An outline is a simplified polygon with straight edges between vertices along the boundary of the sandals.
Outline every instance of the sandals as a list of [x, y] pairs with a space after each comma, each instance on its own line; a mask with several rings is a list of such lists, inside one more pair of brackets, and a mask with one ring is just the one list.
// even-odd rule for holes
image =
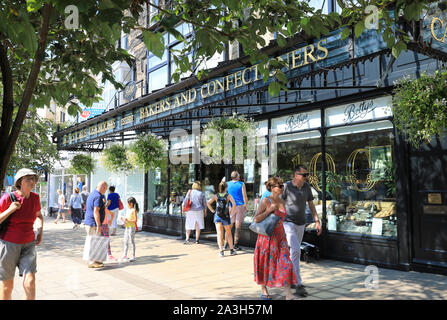
[[196, 240], [195, 243], [198, 244], [199, 244], [199, 240]]
[[273, 299], [269, 296], [271, 295], [266, 294], [268, 295], [260, 294], [260, 300], [271, 300]]

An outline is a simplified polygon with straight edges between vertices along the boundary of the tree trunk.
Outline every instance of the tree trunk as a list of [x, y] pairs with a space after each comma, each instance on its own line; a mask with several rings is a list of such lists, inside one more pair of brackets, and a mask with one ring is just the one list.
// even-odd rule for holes
[[[38, 42], [38, 46], [30, 72], [16, 117], [11, 130], [2, 126], [5, 124], [11, 123], [13, 115], [11, 111], [9, 118], [4, 120], [2, 114], [2, 122], [0, 146], [1, 153], [0, 158], [0, 188], [2, 188], [8, 165], [12, 155], [22, 126], [34, 91], [36, 86], [37, 80], [44, 57], [49, 27], [49, 23], [52, 7], [51, 3], [45, 3], [43, 8], [41, 28], [40, 27]], [[2, 74], [4, 77], [3, 69], [2, 67]]]

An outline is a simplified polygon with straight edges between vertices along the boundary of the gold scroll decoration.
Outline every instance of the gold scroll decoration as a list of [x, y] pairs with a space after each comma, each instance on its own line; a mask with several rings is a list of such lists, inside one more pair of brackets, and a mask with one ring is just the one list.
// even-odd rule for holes
[[[319, 178], [317, 172], [317, 163], [319, 158], [322, 154], [321, 152], [314, 155], [310, 162], [309, 171], [309, 176], [308, 180], [311, 184], [317, 191], [321, 192], [321, 188], [319, 186]], [[328, 153], [326, 153], [325, 156], [326, 163], [327, 165], [328, 171], [333, 173], [334, 174], [336, 173], [335, 164], [333, 157]]]
[[298, 164], [301, 164], [301, 159], [300, 154], [297, 154], [296, 156], [291, 159], [291, 161], [293, 165], [294, 169]]
[[[347, 179], [350, 184], [354, 190], [361, 192], [366, 192], [372, 189], [376, 182], [371, 179], [370, 154], [370, 150], [368, 149], [361, 148], [353, 151], [348, 157], [346, 167]], [[357, 178], [355, 174], [355, 164], [357, 157], [360, 153], [366, 154], [368, 162], [368, 166], [369, 172], [366, 178], [366, 183], [365, 187], [361, 188], [357, 187]]]

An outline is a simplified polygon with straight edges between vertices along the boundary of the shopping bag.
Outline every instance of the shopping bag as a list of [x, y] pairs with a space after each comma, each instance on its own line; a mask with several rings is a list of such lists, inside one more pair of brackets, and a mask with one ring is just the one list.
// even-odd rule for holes
[[186, 200], [184, 206], [182, 208], [183, 212], [186, 212], [190, 210], [192, 204], [190, 198], [189, 199], [190, 191], [189, 189], [187, 196], [186, 195]]
[[95, 261], [99, 262], [106, 261], [107, 257], [107, 250], [109, 242], [109, 238], [104, 236], [94, 236], [88, 235], [86, 238], [84, 248], [83, 256], [83, 260], [88, 261]]
[[120, 198], [119, 201], [119, 210], [123, 210], [124, 208], [124, 206]]

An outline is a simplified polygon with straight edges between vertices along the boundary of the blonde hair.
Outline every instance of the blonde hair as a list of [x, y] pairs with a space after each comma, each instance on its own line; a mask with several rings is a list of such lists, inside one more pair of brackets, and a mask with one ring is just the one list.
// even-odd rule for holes
[[192, 189], [201, 190], [203, 189], [201, 189], [201, 185], [200, 181], [195, 181], [192, 186]]
[[79, 193], [80, 191], [81, 190], [77, 187], [74, 189], [75, 193]]
[[58, 194], [62, 194], [62, 190], [60, 189], [58, 189], [57, 192]]

